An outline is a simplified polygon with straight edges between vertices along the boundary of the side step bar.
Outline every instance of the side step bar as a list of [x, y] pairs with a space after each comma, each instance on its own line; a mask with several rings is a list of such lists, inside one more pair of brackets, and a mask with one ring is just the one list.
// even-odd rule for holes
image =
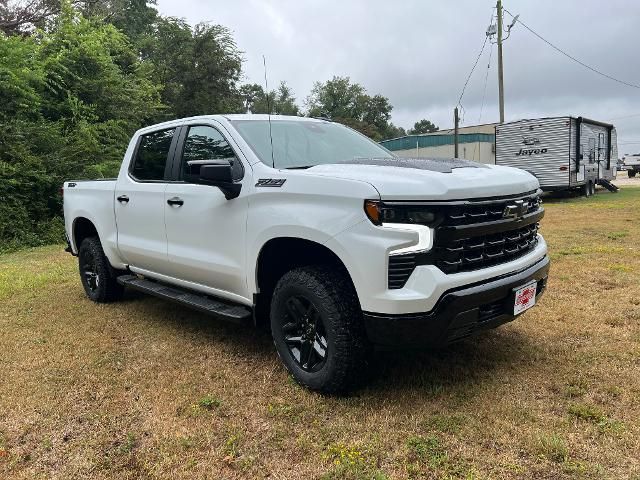
[[598, 184], [604, 187], [608, 190], [615, 193], [619, 191], [619, 187], [613, 184], [609, 181], [601, 178], [602, 179], [598, 179]]
[[117, 278], [117, 282], [126, 287], [130, 288], [165, 299], [179, 303], [188, 307], [211, 315], [217, 318], [241, 324], [250, 323], [252, 316], [251, 310], [246, 306], [230, 303], [174, 286], [170, 286], [154, 281], [140, 278], [134, 275], [124, 275]]

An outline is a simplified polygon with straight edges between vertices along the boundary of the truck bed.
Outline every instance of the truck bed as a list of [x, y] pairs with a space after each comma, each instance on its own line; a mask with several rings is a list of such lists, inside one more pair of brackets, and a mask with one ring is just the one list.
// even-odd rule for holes
[[[64, 211], [65, 223], [76, 221], [80, 218], [85, 218], [93, 223], [97, 228], [105, 250], [110, 249], [117, 249], [117, 233], [114, 209], [114, 195], [116, 183], [116, 179], [83, 180], [72, 180], [64, 183]], [[79, 246], [75, 244], [74, 238], [69, 238], [73, 253], [77, 253]], [[74, 231], [71, 224], [66, 224], [66, 232]]]

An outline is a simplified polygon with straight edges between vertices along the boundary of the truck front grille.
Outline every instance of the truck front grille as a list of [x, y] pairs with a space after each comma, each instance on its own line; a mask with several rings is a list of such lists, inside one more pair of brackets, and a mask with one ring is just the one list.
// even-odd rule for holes
[[475, 270], [492, 266], [518, 258], [534, 248], [537, 243], [538, 224], [536, 223], [524, 227], [495, 234], [465, 238], [441, 244], [436, 244], [433, 253], [434, 264], [445, 273], [454, 273]]
[[[433, 227], [435, 231], [433, 248], [429, 251], [390, 256], [388, 270], [388, 289], [402, 289], [417, 265], [434, 265], [447, 274], [471, 271], [486, 268], [517, 259], [534, 249], [538, 242], [539, 221], [544, 213], [539, 196], [535, 194], [526, 194], [521, 197], [474, 201], [443, 203], [434, 203], [433, 209], [437, 214], [438, 220]], [[504, 217], [508, 207], [518, 202], [523, 202], [523, 208], [515, 218]]]

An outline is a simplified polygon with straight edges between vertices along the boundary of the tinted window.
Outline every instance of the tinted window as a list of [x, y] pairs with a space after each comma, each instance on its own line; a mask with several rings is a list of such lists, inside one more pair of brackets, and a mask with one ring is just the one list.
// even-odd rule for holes
[[217, 129], [209, 126], [191, 126], [189, 130], [188, 134], [185, 140], [182, 160], [183, 178], [189, 179], [189, 176], [198, 176], [200, 165], [209, 160], [228, 160], [232, 166], [233, 174], [233, 178], [237, 180], [242, 177], [242, 167], [233, 150], [227, 141]]
[[171, 143], [175, 129], [169, 129], [155, 132], [141, 136], [131, 174], [138, 180], [164, 180], [165, 167]]

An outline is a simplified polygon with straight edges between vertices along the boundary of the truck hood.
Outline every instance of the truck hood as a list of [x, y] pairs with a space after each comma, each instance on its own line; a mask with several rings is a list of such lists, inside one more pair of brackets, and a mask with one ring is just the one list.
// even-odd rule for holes
[[399, 158], [397, 159], [356, 159], [352, 161], [335, 164], [320, 165], [308, 168], [305, 172], [309, 174], [355, 180], [368, 182], [377, 189], [382, 199], [392, 200], [447, 200], [515, 195], [538, 189], [539, 185], [537, 179], [526, 171], [509, 167], [490, 165], [455, 159], [429, 159], [419, 158], [413, 159]]

